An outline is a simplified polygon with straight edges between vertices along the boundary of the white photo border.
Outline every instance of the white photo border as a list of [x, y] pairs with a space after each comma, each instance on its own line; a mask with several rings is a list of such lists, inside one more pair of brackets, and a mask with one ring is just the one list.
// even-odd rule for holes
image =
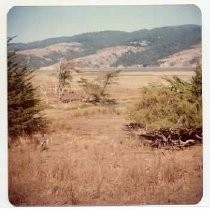
[[[10, 203], [8, 197], [8, 147], [7, 140], [8, 136], [7, 119], [7, 47], [7, 14], [10, 9], [15, 6], [77, 6], [81, 5], [85, 6], [98, 5], [171, 5], [194, 4], [200, 8], [202, 16], [202, 67], [203, 71], [202, 74], [203, 84], [202, 88], [203, 92], [203, 164], [203, 196], [200, 202], [194, 205], [187, 205], [188, 207], [193, 206], [210, 206], [210, 157], [209, 159], [210, 151], [210, 139], [208, 139], [210, 132], [209, 121], [210, 123], [210, 1], [204, 0], [131, 0], [133, 1], [125, 0], [15, 0], [9, 1], [5, 0], [0, 2], [0, 72], [1, 70], [0, 79], [0, 139], [1, 143], [0, 150], [0, 207], [13, 207]], [[114, 207], [109, 206], [99, 207], [102, 208], [122, 208], [122, 206]], [[123, 207], [132, 209], [140, 206], [125, 206]], [[152, 205], [157, 207], [158, 209], [163, 207], [159, 205]], [[96, 208], [94, 207], [84, 207], [87, 208]], [[183, 205], [179, 205], [180, 209]], [[170, 207], [167, 204], [165, 207]], [[146, 207], [145, 205], [140, 207]], [[52, 206], [47, 208], [53, 208]]]

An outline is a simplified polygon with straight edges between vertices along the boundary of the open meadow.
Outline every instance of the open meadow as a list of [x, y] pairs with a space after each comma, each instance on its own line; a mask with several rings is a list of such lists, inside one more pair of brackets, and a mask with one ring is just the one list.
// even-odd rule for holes
[[83, 100], [85, 94], [78, 82], [82, 78], [92, 80], [98, 76], [100, 72], [87, 72], [73, 73], [73, 78], [68, 96], [70, 100], [65, 103], [60, 102], [57, 95], [58, 87], [57, 74], [55, 70], [40, 70], [35, 72], [33, 79], [34, 86], [38, 86], [37, 93], [40, 97], [44, 108], [44, 113], [49, 123], [45, 138], [47, 138], [46, 144], [43, 148], [28, 136], [20, 137], [17, 143], [9, 148], [9, 199], [12, 204], [20, 206], [61, 205], [105, 205], [146, 204], [196, 204], [202, 199], [202, 144], [197, 144], [187, 148], [168, 150], [162, 148], [156, 149], [144, 144], [140, 139], [125, 130], [125, 125], [131, 122], [128, 116], [128, 109], [139, 97], [139, 88], [152, 83], [164, 83], [163, 77], [171, 78], [174, 74], [185, 80], [189, 80], [193, 75], [194, 71], [159, 71], [137, 72], [121, 71], [115, 82], [106, 89], [110, 94], [110, 98], [115, 99], [115, 104], [93, 104]]

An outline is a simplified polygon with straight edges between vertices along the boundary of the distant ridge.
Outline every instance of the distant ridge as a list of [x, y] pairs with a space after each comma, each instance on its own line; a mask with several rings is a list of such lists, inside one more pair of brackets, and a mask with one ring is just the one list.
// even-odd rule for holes
[[[201, 26], [189, 24], [190, 25], [169, 26], [151, 29], [143, 29], [132, 32], [114, 31], [104, 31], [87, 33], [71, 36], [53, 38], [27, 43], [12, 43], [9, 45], [9, 49], [17, 50], [21, 58], [27, 58], [28, 64], [31, 68], [38, 68], [55, 64], [62, 58], [69, 59], [76, 59], [85, 60], [85, 65], [89, 65], [89, 67], [97, 68], [109, 66], [111, 67], [128, 66], [151, 66], [160, 65], [158, 61], [183, 50], [191, 49], [192, 46], [201, 42]], [[91, 56], [97, 55], [99, 62], [88, 62], [87, 56]], [[114, 49], [118, 49], [119, 51], [114, 51]]]

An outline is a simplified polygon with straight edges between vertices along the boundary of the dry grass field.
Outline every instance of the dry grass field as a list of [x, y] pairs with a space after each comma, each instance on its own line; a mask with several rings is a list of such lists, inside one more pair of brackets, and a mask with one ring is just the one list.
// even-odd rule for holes
[[77, 81], [82, 77], [91, 79], [97, 76], [97, 73], [83, 73], [75, 74], [72, 86], [72, 102], [62, 103], [57, 102], [56, 89], [57, 80], [55, 71], [38, 71], [33, 79], [36, 86], [40, 86], [40, 95], [44, 104], [46, 117], [49, 121], [49, 126], [47, 134], [47, 144], [44, 148], [37, 144], [27, 137], [20, 138], [19, 143], [9, 148], [9, 199], [12, 204], [20, 206], [61, 205], [105, 205], [146, 204], [194, 204], [199, 202], [202, 196], [202, 145], [197, 145], [180, 150], [154, 149], [143, 144], [141, 140], [128, 134], [122, 127], [130, 121], [127, 117], [127, 108], [138, 98], [139, 88], [153, 82], [161, 82], [163, 76], [177, 75], [188, 80], [194, 73], [189, 71], [155, 72], [121, 72], [116, 84], [110, 87], [111, 97], [116, 99], [117, 105], [111, 106], [94, 105], [75, 100], [81, 93]]

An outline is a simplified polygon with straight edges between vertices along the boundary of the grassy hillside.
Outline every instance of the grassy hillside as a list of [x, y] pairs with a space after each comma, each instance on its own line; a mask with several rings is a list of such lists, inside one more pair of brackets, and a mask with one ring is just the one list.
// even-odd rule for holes
[[62, 50], [58, 51], [51, 51], [43, 57], [38, 56], [33, 53], [23, 56], [27, 57], [28, 65], [33, 68], [37, 68], [50, 65], [57, 63], [62, 58], [72, 59], [94, 54], [99, 50], [110, 47], [123, 46], [144, 47], [147, 49], [141, 52], [131, 51], [126, 52], [119, 56], [115, 62], [111, 64], [113, 67], [123, 65], [123, 66], [142, 65], [157, 65], [159, 60], [182, 50], [189, 49], [193, 45], [199, 43], [201, 40], [201, 27], [196, 25], [184, 25], [180, 26], [174, 26], [157, 28], [149, 30], [146, 29], [132, 32], [112, 31], [104, 31], [100, 32], [86, 33], [69, 37], [50, 38], [45, 40], [28, 43], [11, 43], [9, 47], [11, 49], [19, 50], [20, 55], [22, 50], [38, 49], [42, 48], [44, 49], [52, 45], [63, 43], [79, 43], [81, 46], [79, 51], [67, 50], [64, 54]]

